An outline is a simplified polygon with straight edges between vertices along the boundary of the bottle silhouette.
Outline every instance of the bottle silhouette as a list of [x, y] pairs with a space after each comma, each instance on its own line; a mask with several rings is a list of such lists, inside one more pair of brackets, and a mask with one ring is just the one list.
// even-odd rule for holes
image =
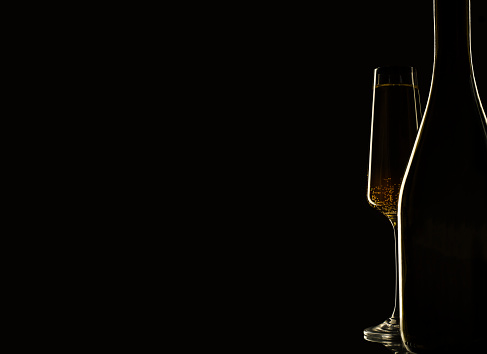
[[478, 341], [486, 336], [487, 310], [487, 119], [480, 100], [475, 82], [470, 45], [470, 0], [434, 0], [435, 50], [433, 74], [429, 96], [423, 118], [400, 190], [398, 217], [400, 272], [400, 319], [401, 337], [408, 350], [414, 353], [428, 353], [458, 351], [467, 353], [466, 349], [481, 345]]

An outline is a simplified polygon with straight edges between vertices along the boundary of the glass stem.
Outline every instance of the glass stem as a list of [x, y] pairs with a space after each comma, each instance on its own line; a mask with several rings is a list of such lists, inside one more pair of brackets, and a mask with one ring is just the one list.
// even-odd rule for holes
[[399, 292], [398, 286], [399, 276], [398, 271], [399, 273], [399, 266], [398, 261], [399, 263], [398, 246], [398, 232], [397, 219], [397, 215], [390, 215], [389, 218], [392, 224], [394, 231], [395, 256], [395, 303], [393, 312], [390, 319], [395, 319], [399, 320], [399, 295], [398, 290]]

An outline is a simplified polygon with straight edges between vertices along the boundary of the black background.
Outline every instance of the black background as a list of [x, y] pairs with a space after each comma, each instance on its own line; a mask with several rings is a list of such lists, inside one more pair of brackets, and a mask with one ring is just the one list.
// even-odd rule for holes
[[[248, 149], [256, 148], [253, 170], [246, 178], [253, 181], [243, 194], [252, 207], [244, 213], [249, 241], [245, 241], [260, 260], [251, 259], [245, 266], [255, 265], [256, 279], [247, 297], [253, 300], [241, 306], [256, 316], [248, 332], [249, 338], [267, 338], [270, 350], [277, 345], [303, 352], [313, 349], [338, 352], [385, 353], [390, 352], [380, 345], [363, 341], [363, 328], [381, 323], [392, 314], [394, 303], [394, 244], [392, 227], [387, 219], [368, 205], [366, 199], [366, 181], [372, 101], [373, 70], [380, 65], [409, 65], [417, 68], [422, 108], [426, 106], [433, 67], [434, 41], [432, 0], [375, 0], [359, 2], [329, 2], [326, 6], [276, 7], [259, 13], [265, 28], [260, 27], [245, 61], [253, 65], [239, 67], [246, 80], [254, 81], [245, 97], [264, 104], [258, 107], [250, 106], [245, 122], [253, 127], [252, 138], [261, 142], [247, 145]], [[487, 104], [487, 52], [483, 43], [487, 38], [487, 3], [480, 0], [472, 0], [472, 53], [478, 90], [482, 101]]]

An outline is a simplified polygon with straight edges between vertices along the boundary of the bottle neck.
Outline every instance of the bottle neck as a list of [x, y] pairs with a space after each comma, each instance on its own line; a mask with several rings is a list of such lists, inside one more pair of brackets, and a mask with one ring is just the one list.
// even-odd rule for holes
[[461, 77], [469, 79], [471, 74], [471, 58], [470, 35], [470, 0], [434, 0], [435, 41], [435, 55], [434, 76], [448, 77], [450, 80]]

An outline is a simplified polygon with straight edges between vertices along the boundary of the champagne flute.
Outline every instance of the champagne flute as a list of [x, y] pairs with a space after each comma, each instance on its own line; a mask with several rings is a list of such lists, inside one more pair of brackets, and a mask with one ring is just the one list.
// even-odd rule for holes
[[414, 143], [421, 115], [419, 94], [416, 71], [413, 67], [398, 66], [380, 67], [374, 70], [373, 106], [372, 113], [367, 193], [368, 203], [389, 219], [394, 229], [396, 269], [395, 292], [395, 305], [392, 315], [384, 323], [364, 329], [364, 336], [366, 340], [377, 342], [392, 341], [400, 342], [399, 319], [399, 314], [397, 234], [397, 215], [399, 192], [401, 184]]

